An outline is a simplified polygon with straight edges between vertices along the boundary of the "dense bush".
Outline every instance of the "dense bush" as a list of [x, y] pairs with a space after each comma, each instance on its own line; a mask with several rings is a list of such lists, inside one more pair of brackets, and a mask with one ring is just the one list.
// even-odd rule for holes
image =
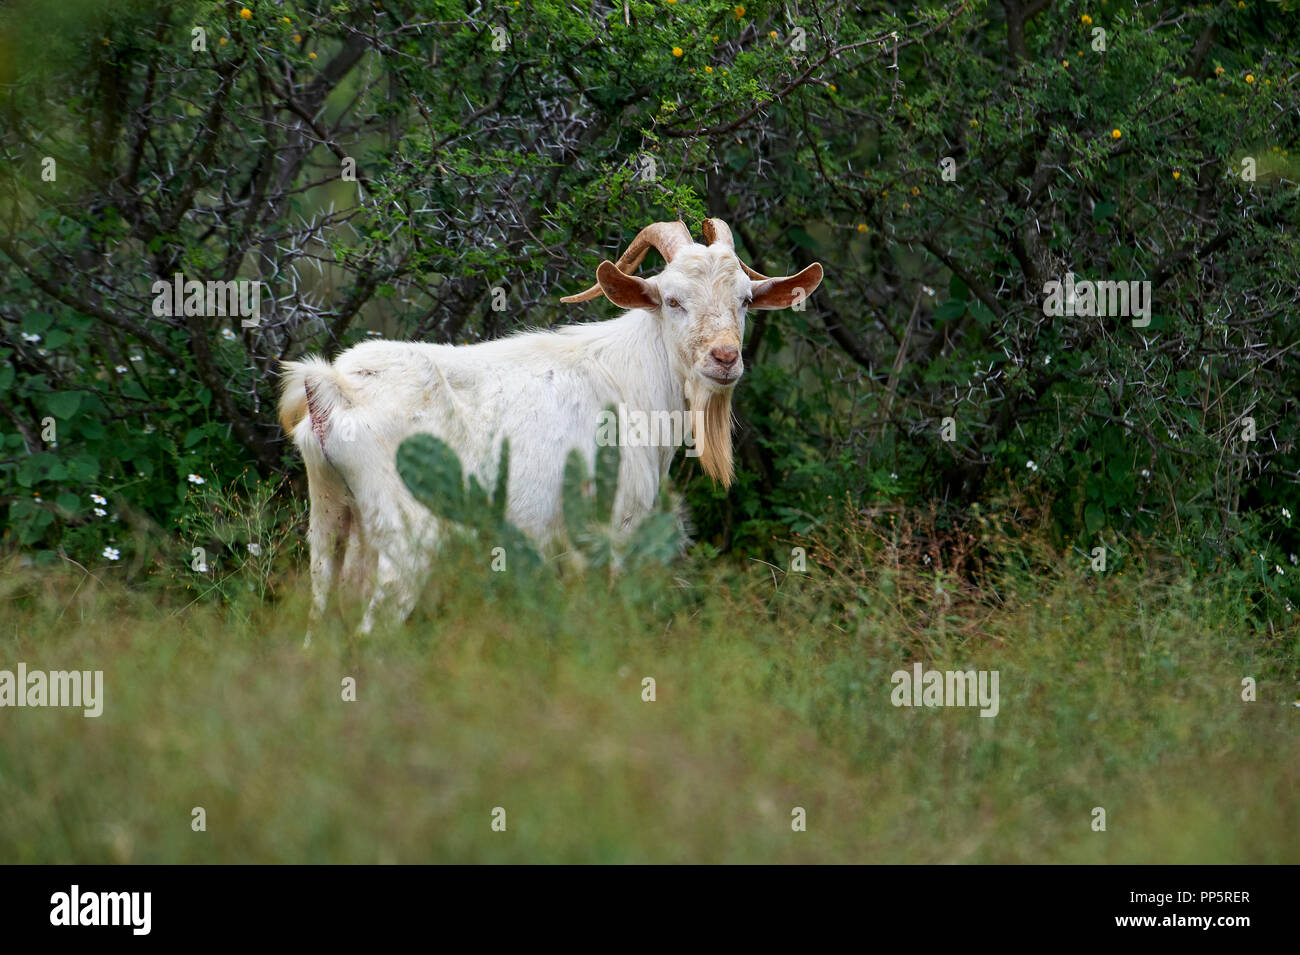
[[[777, 557], [790, 536], [842, 518], [841, 503], [935, 502], [949, 525], [970, 521], [968, 507], [1024, 492], [1048, 509], [1058, 543], [1122, 556], [1158, 537], [1207, 567], [1226, 559], [1255, 580], [1261, 604], [1282, 612], [1297, 602], [1297, 401], [1300, 394], [1297, 210], [1300, 22], [1288, 5], [1262, 2], [1175, 8], [1155, 3], [948, 3], [916, 9], [828, 0], [800, 4], [710, 2], [524, 3], [417, 0], [375, 3], [27, 2], [0, 11], [0, 287], [0, 503], [8, 542], [40, 560], [190, 565], [193, 475], [226, 489], [249, 467], [267, 478], [293, 470], [273, 414], [276, 359], [314, 349], [333, 354], [368, 333], [459, 342], [613, 313], [607, 303], [567, 310], [558, 303], [647, 221], [681, 216], [695, 232], [706, 213], [730, 220], [745, 258], [770, 275], [821, 260], [829, 278], [804, 311], [752, 315], [740, 392], [739, 484], [725, 497], [687, 464], [680, 467], [702, 548]], [[260, 321], [155, 315], [153, 283], [180, 273], [194, 279], [263, 282]], [[1145, 328], [1124, 317], [1046, 316], [1047, 282], [1081, 278], [1150, 281], [1153, 306]]]

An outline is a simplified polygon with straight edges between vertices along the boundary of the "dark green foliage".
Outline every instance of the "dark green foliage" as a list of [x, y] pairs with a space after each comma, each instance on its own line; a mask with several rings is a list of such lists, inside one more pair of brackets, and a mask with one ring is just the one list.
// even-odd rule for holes
[[[1189, 6], [1174, 18], [1156, 0], [1113, 0], [1105, 5], [937, 2], [914, 10], [827, 0], [798, 4], [709, 0], [579, 4], [550, 0], [486, 7], [457, 0], [405, 0], [401, 4], [259, 3], [244, 20], [233, 6], [153, 0], [18, 0], [0, 11], [0, 519], [7, 544], [42, 560], [94, 561], [105, 546], [134, 550], [133, 529], [190, 526], [189, 473], [227, 487], [248, 467], [264, 478], [297, 471], [274, 422], [277, 359], [316, 350], [330, 356], [370, 334], [457, 344], [617, 312], [611, 304], [559, 305], [650, 220], [718, 215], [732, 222], [741, 255], [770, 275], [822, 261], [828, 278], [803, 310], [750, 314], [738, 395], [737, 482], [725, 496], [689, 460], [675, 465], [700, 540], [709, 550], [777, 560], [788, 539], [835, 519], [827, 500], [864, 507], [941, 503], [959, 523], [977, 505], [1025, 495], [1046, 506], [1061, 547], [1170, 547], [1200, 566], [1229, 561], [1260, 580], [1260, 605], [1283, 621], [1300, 601], [1298, 476], [1300, 207], [1300, 23], [1290, 2]], [[153, 315], [153, 283], [179, 273], [197, 279], [263, 281], [263, 324], [245, 329], [237, 318]], [[1069, 270], [1086, 279], [1151, 281], [1155, 304], [1145, 329], [1119, 317], [1045, 317], [1044, 284]], [[193, 27], [206, 29], [206, 51], [191, 49]], [[939, 439], [944, 418], [956, 421], [956, 440]], [[356, 180], [342, 178], [341, 155], [355, 161]], [[1256, 419], [1257, 440], [1243, 440], [1245, 417]], [[88, 494], [113, 502], [98, 517]]]

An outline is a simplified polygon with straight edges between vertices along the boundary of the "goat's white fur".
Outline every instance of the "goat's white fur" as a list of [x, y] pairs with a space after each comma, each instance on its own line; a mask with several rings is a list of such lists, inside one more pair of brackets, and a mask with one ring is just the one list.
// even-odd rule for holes
[[[410, 494], [395, 468], [396, 449], [406, 437], [425, 432], [443, 439], [458, 455], [465, 473], [490, 489], [495, 483], [502, 438], [511, 447], [506, 518], [542, 547], [564, 538], [562, 491], [565, 456], [576, 447], [593, 467], [596, 424], [607, 405], [686, 415], [693, 406], [715, 431], [695, 438], [726, 447], [701, 450], [705, 465], [726, 484], [730, 479], [730, 396], [741, 369], [738, 359], [731, 382], [718, 383], [710, 350], [721, 343], [738, 349], [743, 338], [745, 300], [755, 287], [729, 247], [695, 245], [683, 249], [651, 283], [662, 304], [656, 308], [635, 308], [614, 319], [464, 346], [375, 340], [358, 344], [330, 363], [316, 357], [283, 364], [280, 418], [305, 460], [309, 486], [313, 625], [319, 620], [339, 583], [366, 603], [359, 632], [368, 633], [386, 609], [402, 620], [411, 611], [445, 527]], [[628, 530], [653, 508], [676, 447], [623, 447], [614, 510], [615, 521]]]

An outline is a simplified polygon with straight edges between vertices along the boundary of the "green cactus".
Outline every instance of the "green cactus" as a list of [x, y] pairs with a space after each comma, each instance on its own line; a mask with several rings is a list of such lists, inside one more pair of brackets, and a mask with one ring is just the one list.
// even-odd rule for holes
[[[646, 516], [630, 535], [621, 535], [613, 509], [621, 461], [617, 439], [613, 444], [597, 447], [594, 475], [588, 472], [584, 456], [575, 448], [566, 458], [562, 491], [563, 514], [571, 545], [590, 566], [622, 566], [632, 568], [646, 561], [669, 562], [680, 552], [683, 541], [682, 529], [666, 490], [662, 488], [657, 509]], [[444, 441], [428, 434], [418, 434], [403, 441], [397, 451], [397, 470], [413, 495], [433, 513], [474, 530], [487, 540], [500, 542], [516, 566], [534, 567], [542, 563], [539, 555], [523, 533], [505, 519], [510, 457], [508, 440], [502, 443], [495, 487], [490, 494], [472, 474], [466, 482], [458, 456]]]
[[477, 531], [482, 539], [499, 543], [515, 566], [532, 567], [541, 564], [540, 556], [524, 534], [505, 519], [509, 464], [509, 444], [505, 439], [502, 443], [496, 485], [490, 495], [472, 474], [466, 483], [458, 456], [443, 440], [427, 434], [418, 434], [404, 440], [397, 450], [396, 463], [399, 474], [413, 495], [434, 514]]

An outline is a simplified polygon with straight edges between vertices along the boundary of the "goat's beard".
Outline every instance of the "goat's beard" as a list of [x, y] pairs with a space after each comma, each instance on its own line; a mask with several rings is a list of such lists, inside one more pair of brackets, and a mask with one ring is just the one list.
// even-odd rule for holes
[[690, 405], [694, 440], [701, 464], [706, 473], [725, 488], [729, 487], [734, 477], [732, 438], [732, 389], [720, 390], [711, 389], [699, 383], [694, 383], [687, 396]]

